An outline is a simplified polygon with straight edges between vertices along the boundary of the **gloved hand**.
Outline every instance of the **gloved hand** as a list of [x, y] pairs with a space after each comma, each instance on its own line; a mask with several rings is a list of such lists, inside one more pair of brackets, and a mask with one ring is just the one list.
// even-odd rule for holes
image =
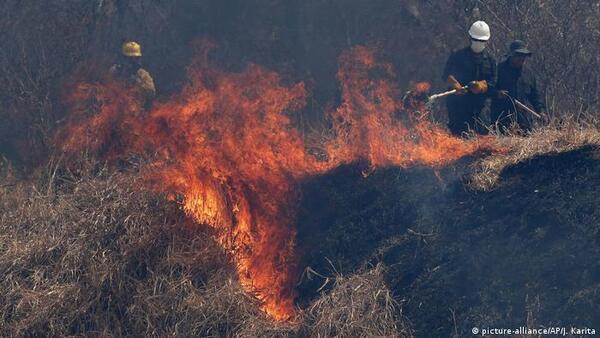
[[470, 91], [474, 94], [479, 94], [486, 93], [488, 89], [487, 81], [485, 80], [481, 80], [479, 81], [474, 81], [470, 82], [468, 87]]
[[456, 90], [456, 94], [454, 95], [463, 95], [467, 93], [467, 91], [453, 75], [449, 75], [447, 80], [448, 82], [452, 87], [452, 88]]

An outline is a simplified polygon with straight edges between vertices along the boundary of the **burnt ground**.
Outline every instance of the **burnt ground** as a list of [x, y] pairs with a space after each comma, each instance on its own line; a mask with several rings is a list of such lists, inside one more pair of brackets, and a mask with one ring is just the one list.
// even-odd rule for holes
[[[472, 159], [465, 159], [437, 171], [426, 167], [379, 169], [364, 179], [361, 175], [362, 164], [345, 166], [305, 183], [303, 201], [298, 223], [298, 246], [304, 256], [303, 266], [309, 266], [324, 277], [354, 272], [381, 261], [387, 266], [386, 279], [417, 337], [469, 335], [472, 327], [505, 327], [573, 326], [600, 329], [600, 176], [600, 148], [588, 146], [573, 151], [536, 157], [504, 169], [496, 188], [490, 192], [473, 191], [467, 184]], [[326, 278], [306, 273], [300, 283], [300, 301], [307, 302], [317, 295]], [[328, 291], [329, 283], [320, 292]]]

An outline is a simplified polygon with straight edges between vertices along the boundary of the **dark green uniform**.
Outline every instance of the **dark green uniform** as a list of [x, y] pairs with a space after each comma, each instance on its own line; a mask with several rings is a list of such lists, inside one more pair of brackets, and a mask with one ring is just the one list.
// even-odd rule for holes
[[476, 121], [479, 119], [485, 124], [489, 123], [489, 117], [491, 102], [490, 93], [493, 93], [497, 77], [496, 66], [496, 60], [485, 50], [480, 53], [474, 53], [469, 46], [451, 54], [448, 59], [443, 74], [443, 80], [446, 81], [449, 75], [453, 75], [462, 85], [466, 85], [473, 81], [486, 80], [488, 87], [487, 93], [478, 94], [468, 93], [460, 96], [456, 95], [448, 97], [446, 102], [449, 122], [448, 126], [451, 132], [455, 135], [459, 135], [471, 128], [481, 133], [485, 133], [485, 127]]
[[[531, 105], [536, 112], [541, 112], [545, 111], [545, 107], [535, 75], [526, 67], [520, 68], [516, 68], [511, 66], [509, 57], [506, 60], [498, 65], [498, 79], [496, 89], [508, 91], [509, 95], [523, 103]], [[492, 104], [492, 111], [491, 116], [493, 124], [497, 124], [501, 130], [510, 126], [513, 121], [517, 123], [522, 130], [531, 130], [531, 116], [526, 112], [517, 108], [511, 98], [505, 96], [495, 95]]]

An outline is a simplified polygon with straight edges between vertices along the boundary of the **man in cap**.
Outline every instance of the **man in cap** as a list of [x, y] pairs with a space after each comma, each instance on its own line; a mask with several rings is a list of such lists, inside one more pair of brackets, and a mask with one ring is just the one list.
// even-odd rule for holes
[[443, 80], [448, 82], [452, 88], [457, 89], [457, 94], [448, 97], [446, 103], [449, 121], [448, 126], [453, 135], [460, 135], [472, 128], [482, 134], [486, 133], [486, 127], [489, 117], [491, 102], [490, 93], [494, 92], [494, 88], [497, 77], [495, 60], [485, 48], [490, 37], [490, 27], [483, 21], [477, 21], [469, 28], [470, 45], [452, 53], [448, 59], [443, 74]]
[[515, 40], [510, 44], [509, 51], [505, 60], [498, 65], [498, 79], [495, 94], [492, 103], [492, 114], [491, 112], [492, 123], [498, 126], [501, 131], [505, 131], [514, 123], [525, 131], [531, 130], [531, 117], [529, 113], [518, 107], [514, 100], [530, 104], [536, 112], [541, 113], [545, 110], [545, 106], [542, 100], [535, 75], [527, 68], [523, 66], [526, 60], [532, 53], [523, 41], [519, 40]]
[[140, 101], [141, 107], [146, 111], [148, 111], [155, 96], [155, 87], [153, 79], [148, 71], [143, 68], [141, 62], [142, 53], [140, 44], [134, 41], [130, 41], [123, 44], [121, 50], [122, 53], [121, 60], [116, 64], [111, 67], [109, 72], [114, 78], [125, 81], [135, 89], [135, 94]]

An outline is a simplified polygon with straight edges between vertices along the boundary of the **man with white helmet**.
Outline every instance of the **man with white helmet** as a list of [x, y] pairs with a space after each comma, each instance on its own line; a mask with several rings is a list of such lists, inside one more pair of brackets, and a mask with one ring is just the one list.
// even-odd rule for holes
[[492, 93], [497, 79], [496, 61], [485, 48], [490, 37], [490, 27], [483, 21], [477, 21], [469, 28], [470, 45], [452, 53], [447, 61], [442, 78], [458, 91], [456, 95], [448, 97], [446, 101], [449, 121], [448, 126], [453, 135], [460, 135], [472, 128], [479, 133], [485, 133], [489, 118], [491, 99], [490, 93]]

